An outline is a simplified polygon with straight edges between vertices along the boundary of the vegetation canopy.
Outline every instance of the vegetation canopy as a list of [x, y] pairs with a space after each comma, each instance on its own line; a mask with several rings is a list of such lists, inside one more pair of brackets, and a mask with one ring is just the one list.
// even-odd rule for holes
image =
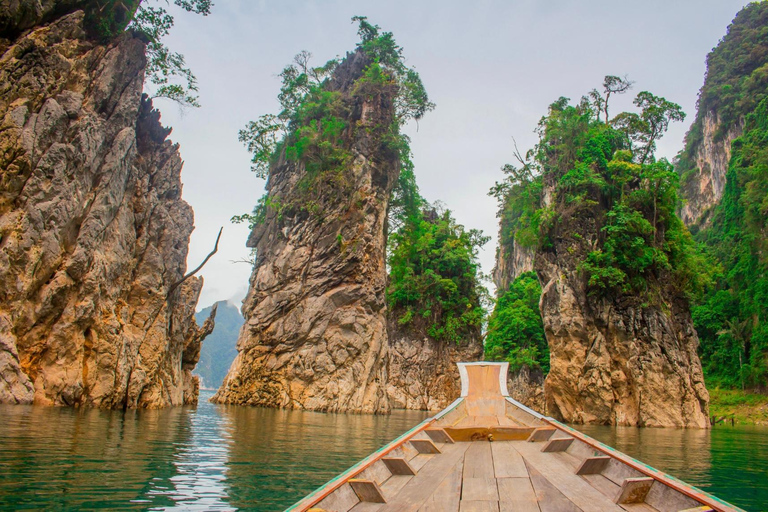
[[546, 374], [549, 370], [549, 349], [545, 335], [538, 303], [541, 295], [541, 287], [535, 273], [528, 272], [520, 275], [511, 283], [509, 289], [500, 293], [493, 312], [489, 318], [485, 344], [485, 358], [492, 361], [506, 361], [510, 363], [510, 370], [515, 371], [523, 367], [542, 370]]
[[[311, 54], [305, 51], [298, 54], [290, 65], [286, 66], [280, 74], [282, 84], [278, 97], [281, 108], [280, 113], [264, 115], [248, 124], [239, 134], [240, 141], [244, 143], [252, 155], [251, 170], [262, 178], [268, 178], [271, 168], [283, 153], [287, 160], [301, 162], [307, 171], [307, 176], [300, 184], [301, 189], [315, 193], [314, 197], [304, 197], [301, 205], [291, 205], [319, 215], [323, 198], [344, 192], [355, 193], [346, 189], [345, 173], [351, 164], [349, 152], [344, 149], [342, 136], [347, 127], [349, 104], [344, 101], [340, 92], [331, 87], [331, 78], [340, 63], [340, 59], [333, 59], [320, 66], [311, 65]], [[377, 127], [382, 132], [380, 142], [399, 160], [402, 170], [397, 189], [393, 194], [397, 208], [404, 208], [407, 201], [411, 208], [418, 208], [411, 192], [402, 188], [415, 184], [408, 137], [401, 133], [401, 127], [411, 119], [417, 120], [434, 108], [417, 72], [404, 65], [402, 48], [396, 44], [391, 32], [381, 32], [378, 26], [370, 24], [365, 17], [357, 16], [351, 19], [358, 24], [358, 35], [362, 38], [355, 49], [367, 58], [367, 65], [349, 93], [354, 97], [369, 98], [388, 88], [394, 88], [395, 115], [390, 126]], [[233, 222], [247, 222], [251, 228], [265, 220], [267, 208], [275, 208], [279, 213], [289, 206], [266, 194], [251, 213], [233, 217]]]
[[[638, 112], [623, 112], [609, 118], [609, 101], [613, 95], [626, 93], [633, 86], [629, 79], [611, 75], [605, 77], [602, 91], [594, 90], [575, 104], [562, 97], [553, 103], [537, 127], [540, 142], [524, 156], [515, 148], [516, 165], [504, 165], [505, 179], [494, 186], [489, 193], [499, 201], [500, 243], [503, 251], [512, 255], [515, 245], [539, 252], [553, 251], [558, 241], [558, 258], [572, 258], [582, 274], [590, 294], [602, 297], [629, 295], [641, 298], [643, 305], [656, 304], [666, 308], [661, 290], [669, 286], [692, 297], [701, 294], [711, 279], [712, 267], [676, 214], [678, 203], [678, 179], [673, 167], [666, 159], [655, 159], [655, 147], [671, 122], [683, 120], [685, 116], [679, 106], [647, 91], [640, 92], [634, 99]], [[525, 274], [501, 292], [490, 320], [486, 348], [488, 355], [496, 359], [507, 360], [514, 366], [526, 365], [546, 370], [548, 363], [538, 305], [531, 297], [539, 287], [531, 274]], [[525, 332], [525, 337], [504, 326], [509, 321]]]
[[691, 312], [700, 340], [699, 351], [709, 387], [767, 389], [768, 385], [768, 265], [766, 259], [768, 224], [768, 45], [768, 2], [753, 2], [738, 13], [725, 36], [707, 58], [707, 71], [705, 83], [700, 92], [697, 117], [687, 136], [685, 148], [678, 157], [684, 187], [698, 172], [695, 155], [702, 141], [705, 119], [708, 115], [717, 123], [714, 138], [718, 140], [738, 127], [743, 135], [733, 141], [722, 199], [708, 215], [709, 221], [694, 237], [706, 245], [708, 254], [718, 263], [713, 285], [698, 299]]
[[[506, 179], [496, 184], [489, 193], [499, 200], [501, 224], [501, 244], [510, 252], [514, 243], [524, 247], [546, 250], [552, 248], [552, 235], [574, 237], [571, 253], [584, 255], [579, 263], [592, 293], [603, 295], [611, 293], [637, 293], [652, 301], [655, 284], [661, 283], [662, 275], [671, 277], [676, 287], [691, 294], [701, 293], [710, 278], [705, 260], [676, 214], [678, 204], [677, 177], [672, 165], [665, 159], [657, 160], [654, 155], [656, 144], [671, 122], [685, 119], [679, 106], [647, 91], [639, 92], [634, 101], [640, 112], [622, 112], [605, 122], [610, 95], [630, 90], [631, 81], [609, 75], [605, 80], [603, 93], [593, 91], [574, 106], [564, 97], [550, 105], [548, 115], [542, 118], [537, 129], [539, 143], [523, 157], [517, 151], [518, 165], [506, 165], [503, 169]], [[595, 219], [598, 238], [588, 251], [584, 238], [585, 233], [561, 234], [556, 228], [565, 220], [579, 216]], [[552, 201], [545, 205], [541, 197], [546, 186], [553, 191]]]
[[389, 239], [390, 247], [388, 262], [390, 267], [390, 282], [387, 292], [389, 307], [398, 324], [419, 333], [425, 334], [436, 340], [452, 342], [459, 344], [478, 334], [485, 318], [483, 303], [488, 293], [481, 283], [479, 275], [478, 250], [490, 239], [478, 230], [467, 230], [455, 221], [448, 210], [442, 211], [435, 207], [426, 207], [422, 211], [408, 213], [403, 220], [401, 226]]

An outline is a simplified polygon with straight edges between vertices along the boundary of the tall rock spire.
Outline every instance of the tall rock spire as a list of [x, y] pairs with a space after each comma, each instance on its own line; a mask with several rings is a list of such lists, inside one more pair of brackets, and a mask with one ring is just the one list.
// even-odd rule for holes
[[306, 112], [302, 122], [311, 146], [315, 131], [339, 130], [331, 142], [301, 149], [301, 128], [288, 138], [270, 169], [265, 217], [251, 232], [248, 243], [258, 255], [243, 308], [245, 322], [238, 341], [238, 354], [214, 402], [330, 411], [387, 412], [390, 406], [386, 393], [388, 345], [385, 292], [387, 277], [385, 258], [387, 213], [390, 196], [400, 173], [399, 153], [392, 145], [397, 85], [389, 80], [376, 81], [363, 76], [372, 61], [361, 49], [347, 55], [324, 86], [318, 102], [327, 102], [325, 108]]
[[198, 329], [193, 316], [203, 280], [191, 278], [178, 285], [185, 273], [189, 237], [193, 227], [193, 209], [181, 199], [181, 160], [177, 146], [165, 139], [170, 132], [159, 124], [159, 114], [142, 92], [146, 62], [144, 41], [127, 32], [105, 43], [91, 41], [84, 27], [85, 12], [74, 10], [77, 5], [96, 2], [21, 2], [0, 7], [3, 34], [7, 37], [0, 45], [0, 170], [0, 402], [123, 408], [158, 407], [197, 402], [197, 379], [190, 373], [197, 361], [201, 339], [212, 329], [212, 321]]

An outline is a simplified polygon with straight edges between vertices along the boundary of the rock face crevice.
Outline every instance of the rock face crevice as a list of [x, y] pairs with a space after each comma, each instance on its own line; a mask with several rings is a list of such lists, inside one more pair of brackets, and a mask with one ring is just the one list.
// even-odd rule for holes
[[498, 291], [501, 292], [508, 290], [512, 282], [519, 276], [524, 273], [533, 271], [534, 267], [535, 248], [524, 247], [513, 240], [510, 248], [505, 244], [500, 244], [497, 250], [495, 261], [495, 265], [492, 272], [492, 277]]
[[214, 402], [315, 410], [383, 413], [390, 410], [386, 390], [387, 374], [386, 271], [385, 258], [387, 205], [400, 171], [398, 156], [381, 141], [394, 120], [395, 86], [384, 86], [363, 94], [354, 84], [370, 61], [361, 50], [351, 54], [336, 68], [327, 90], [339, 92], [345, 115], [342, 149], [349, 154], [350, 165], [342, 172], [351, 194], [329, 192], [317, 195], [314, 213], [299, 206], [306, 203], [300, 183], [308, 177], [304, 162], [287, 159], [284, 151], [271, 168], [267, 187], [270, 204], [294, 205], [280, 211], [269, 207], [264, 222], [254, 227], [247, 244], [256, 249], [257, 259], [243, 307], [244, 325], [239, 336], [237, 356]]
[[460, 396], [461, 389], [459, 372], [456, 363], [481, 360], [483, 353], [483, 346], [479, 326], [475, 335], [466, 337], [460, 344], [444, 341], [437, 341], [425, 335], [420, 336], [411, 329], [401, 327], [391, 315], [389, 321], [389, 379], [387, 383], [387, 392], [392, 407], [397, 409], [442, 410]]
[[0, 402], [119, 408], [152, 407], [197, 403], [197, 379], [190, 372], [197, 360], [201, 339], [213, 328], [212, 321], [199, 328], [192, 317], [203, 279], [190, 278], [170, 294], [171, 287], [183, 277], [194, 212], [181, 198], [181, 157], [149, 100], [141, 96], [146, 63], [144, 42], [128, 32], [107, 45], [90, 42], [83, 27], [84, 12], [78, 11], [21, 34], [3, 49], [0, 64], [0, 308]]
[[545, 381], [545, 399], [548, 413], [565, 422], [642, 426], [708, 427], [708, 398], [697, 350], [698, 338], [693, 326], [687, 301], [681, 293], [662, 283], [658, 284], [658, 304], [649, 304], [639, 296], [625, 295], [602, 297], [590, 295], [585, 278], [578, 268], [582, 256], [597, 239], [595, 216], [584, 211], [563, 219], [552, 237], [552, 248], [538, 251], [534, 266], [542, 286], [540, 308], [550, 352], [550, 370]]
[[732, 142], [742, 134], [745, 120], [740, 119], [722, 136], [718, 139], [717, 135], [722, 124], [716, 112], [709, 111], [696, 121], [701, 124], [702, 139], [692, 151], [694, 168], [689, 176], [685, 177], [681, 190], [684, 201], [680, 210], [680, 215], [684, 223], [689, 226], [696, 225], [704, 227], [708, 224], [709, 214], [722, 197], [726, 182], [726, 176], [730, 160]]

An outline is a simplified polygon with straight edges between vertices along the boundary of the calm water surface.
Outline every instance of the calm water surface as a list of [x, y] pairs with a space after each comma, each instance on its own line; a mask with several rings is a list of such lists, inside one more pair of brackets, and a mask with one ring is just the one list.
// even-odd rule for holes
[[[422, 420], [427, 415], [414, 411], [397, 411], [390, 416], [340, 415], [213, 405], [206, 401], [210, 394], [203, 391], [199, 408], [119, 412], [19, 406], [0, 406], [0, 510], [241, 510], [264, 511], [281, 510]], [[583, 431], [629, 454], [750, 510], [768, 510], [768, 428], [717, 428], [712, 432], [660, 429], [587, 428]]]
[[644, 429], [628, 427], [582, 426], [575, 428], [633, 457], [748, 511], [768, 511], [768, 426], [718, 426], [711, 430], [679, 429]]

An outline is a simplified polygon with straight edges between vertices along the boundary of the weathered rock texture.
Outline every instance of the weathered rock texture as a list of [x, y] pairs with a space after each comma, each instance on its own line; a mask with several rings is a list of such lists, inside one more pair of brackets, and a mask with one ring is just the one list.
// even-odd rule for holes
[[[127, 33], [108, 44], [96, 44], [85, 38], [82, 10], [22, 34], [2, 47], [0, 61], [0, 262], [0, 402], [110, 407], [157, 407], [197, 402], [197, 379], [190, 372], [198, 358], [201, 339], [212, 329], [212, 321], [199, 329], [192, 316], [203, 281], [192, 277], [171, 291], [184, 274], [194, 212], [181, 198], [179, 147], [166, 140], [169, 131], [160, 126], [158, 114], [141, 94], [146, 63], [144, 42]], [[7, 16], [10, 9], [30, 2], [2, 3], [3, 20], [28, 18]]]
[[550, 371], [545, 380], [546, 407], [549, 414], [566, 422], [648, 426], [678, 426], [706, 428], [708, 424], [708, 397], [697, 352], [698, 338], [693, 326], [687, 302], [681, 294], [660, 283], [658, 293], [662, 306], [646, 306], [640, 297], [623, 295], [613, 298], [599, 298], [589, 295], [583, 273], [578, 270], [578, 264], [585, 253], [594, 250], [598, 233], [595, 210], [585, 209], [572, 216], [563, 216], [556, 232], [549, 235], [553, 242], [551, 249], [537, 252], [534, 267], [543, 286], [540, 307], [550, 353]]
[[11, 38], [28, 29], [36, 27], [59, 16], [72, 12], [88, 4], [88, 0], [1, 0], [0, 5], [0, 37]]
[[513, 281], [520, 275], [526, 272], [533, 271], [534, 263], [535, 249], [521, 246], [513, 241], [510, 248], [505, 244], [500, 244], [497, 250], [495, 264], [492, 274], [493, 279], [497, 289], [497, 294], [507, 290]]
[[742, 119], [725, 132], [719, 139], [715, 136], [722, 125], [715, 111], [708, 111], [696, 122], [701, 124], [702, 138], [693, 149], [693, 160], [692, 164], [695, 169], [686, 178], [681, 189], [684, 201], [680, 211], [680, 216], [686, 225], [696, 225], [705, 226], [708, 221], [708, 215], [714, 205], [718, 204], [723, 194], [731, 153], [731, 143], [742, 134], [744, 124]]
[[[351, 165], [344, 172], [353, 194], [320, 193], [316, 199], [321, 215], [294, 206], [279, 213], [270, 207], [265, 221], [253, 229], [247, 245], [255, 247], [258, 257], [243, 308], [245, 322], [238, 340], [238, 354], [214, 402], [329, 411], [387, 412], [390, 404], [386, 394], [387, 362], [385, 227], [389, 196], [399, 174], [399, 158], [380, 141], [384, 131], [393, 123], [395, 86], [383, 87], [369, 94], [354, 94], [355, 82], [369, 61], [360, 51], [348, 56], [336, 70], [329, 89], [340, 92], [347, 113], [343, 146], [351, 155]], [[271, 202], [298, 205], [304, 201], [299, 181], [307, 176], [303, 162], [288, 161], [283, 154], [272, 168], [267, 187]]]
[[483, 353], [483, 347], [479, 327], [474, 336], [470, 336], [461, 344], [437, 341], [425, 335], [418, 336], [413, 330], [399, 326], [394, 318], [390, 317], [389, 324], [389, 379], [387, 383], [387, 391], [392, 407], [398, 409], [441, 410], [460, 396], [461, 388], [459, 372], [456, 363], [481, 360]]
[[531, 369], [525, 366], [518, 370], [509, 372], [507, 382], [507, 386], [510, 397], [520, 402], [530, 408], [542, 414], [548, 414], [546, 404], [544, 389], [544, 385], [545, 375], [538, 369]]
[[[492, 275], [496, 289], [497, 297], [507, 290], [517, 277], [526, 272], [532, 272], [534, 268], [535, 248], [523, 247], [513, 241], [510, 248], [504, 244], [500, 244], [497, 250], [495, 264]], [[546, 403], [544, 399], [544, 375], [538, 370], [531, 370], [526, 366], [517, 371], [508, 373], [508, 390], [511, 397], [542, 414], [546, 414]]]

